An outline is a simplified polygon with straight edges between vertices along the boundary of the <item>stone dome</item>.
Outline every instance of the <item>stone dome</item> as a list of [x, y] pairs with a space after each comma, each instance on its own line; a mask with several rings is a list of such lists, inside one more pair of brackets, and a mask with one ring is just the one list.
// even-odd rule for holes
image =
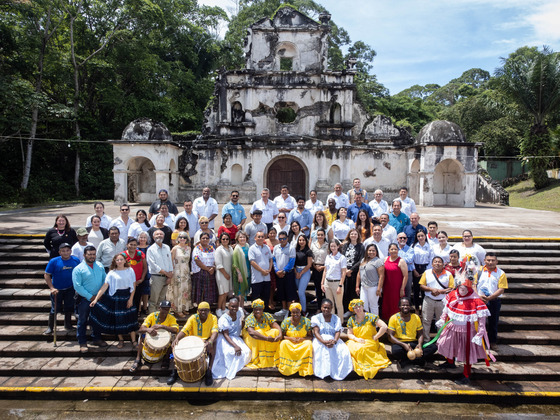
[[459, 126], [452, 122], [444, 120], [437, 120], [429, 123], [423, 127], [417, 136], [415, 144], [425, 144], [434, 142], [447, 143], [466, 143], [466, 137]]
[[173, 139], [171, 134], [168, 129], [163, 123], [147, 118], [140, 118], [129, 123], [123, 131], [121, 140], [126, 141], [135, 141], [139, 142], [150, 141], [158, 142], [163, 141], [172, 141]]

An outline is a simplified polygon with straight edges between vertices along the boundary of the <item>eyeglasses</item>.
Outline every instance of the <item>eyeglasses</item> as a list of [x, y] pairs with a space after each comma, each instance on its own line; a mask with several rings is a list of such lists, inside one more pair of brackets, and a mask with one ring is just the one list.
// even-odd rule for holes
[[281, 216], [276, 217], [279, 219], [284, 219], [287, 217]]
[[468, 238], [472, 237], [472, 235], [463, 235], [463, 238]]
[[234, 198], [238, 198], [240, 196], [238, 195], [233, 195], [230, 197]]
[[287, 237], [281, 237], [280, 236], [279, 241], [287, 241]]
[[407, 237], [398, 237], [398, 240], [407, 240]]
[[122, 209], [119, 211], [123, 212], [127, 212], [131, 210], [127, 209]]
[[209, 222], [201, 222], [198, 224], [202, 225], [205, 224], [209, 224]]

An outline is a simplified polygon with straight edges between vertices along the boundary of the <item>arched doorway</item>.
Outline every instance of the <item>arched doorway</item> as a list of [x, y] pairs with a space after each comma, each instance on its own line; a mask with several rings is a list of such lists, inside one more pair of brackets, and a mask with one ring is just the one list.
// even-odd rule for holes
[[130, 160], [128, 167], [128, 189], [127, 200], [130, 202], [143, 203], [152, 201], [156, 190], [156, 177], [154, 164], [148, 159], [144, 157], [137, 157]]
[[464, 171], [461, 163], [453, 159], [445, 159], [436, 166], [434, 173], [433, 183], [434, 205], [464, 206], [464, 196], [463, 179]]
[[268, 169], [266, 180], [266, 185], [270, 190], [270, 195], [273, 198], [280, 194], [281, 186], [286, 184], [289, 188], [291, 196], [296, 197], [300, 195], [307, 198], [307, 190], [306, 192], [307, 181], [306, 172], [304, 168], [297, 160], [289, 158], [282, 158], [273, 162]]

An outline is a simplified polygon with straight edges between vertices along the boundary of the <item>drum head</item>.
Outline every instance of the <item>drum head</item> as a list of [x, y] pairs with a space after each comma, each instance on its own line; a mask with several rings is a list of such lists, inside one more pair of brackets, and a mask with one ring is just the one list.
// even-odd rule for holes
[[203, 353], [204, 349], [204, 341], [200, 338], [196, 336], [187, 336], [180, 340], [178, 344], [174, 347], [174, 357], [181, 360], [186, 361], [195, 360]]
[[167, 330], [159, 329], [156, 335], [154, 336], [146, 333], [145, 339], [153, 349], [161, 349], [166, 347], [169, 343], [171, 339], [171, 334]]

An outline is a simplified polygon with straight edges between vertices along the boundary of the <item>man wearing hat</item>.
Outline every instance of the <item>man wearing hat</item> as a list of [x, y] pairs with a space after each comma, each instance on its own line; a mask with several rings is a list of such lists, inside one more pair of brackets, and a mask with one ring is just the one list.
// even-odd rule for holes
[[175, 204], [171, 202], [168, 198], [168, 191], [162, 188], [158, 193], [158, 200], [154, 201], [151, 205], [148, 212], [148, 220], [155, 214], [159, 213], [160, 208], [162, 204], [167, 204], [169, 212], [176, 216], [178, 214], [178, 210]]
[[[142, 365], [142, 352], [146, 355], [145, 359], [149, 362], [149, 351], [144, 345], [146, 333], [155, 336], [160, 329], [168, 331], [171, 334], [177, 334], [179, 327], [176, 318], [169, 313], [171, 306], [171, 301], [165, 300], [159, 304], [159, 311], [153, 312], [146, 317], [142, 325], [138, 331], [139, 335], [139, 344], [136, 358], [130, 370], [132, 374]], [[170, 362], [171, 347], [170, 345], [162, 360], [162, 369], [168, 369]]]
[[[198, 305], [197, 314], [191, 315], [184, 326], [178, 334], [172, 344], [173, 348], [178, 344], [181, 339], [187, 336], [198, 336], [204, 340], [206, 352], [209, 358], [208, 368], [205, 375], [205, 384], [208, 386], [212, 385], [213, 381], [211, 369], [213, 364], [215, 353], [215, 344], [218, 334], [218, 320], [216, 316], [210, 313], [210, 305], [206, 302], [200, 302]], [[171, 374], [167, 382], [168, 386], [174, 384], [178, 378], [177, 370], [174, 367]]]
[[92, 242], [88, 242], [88, 232], [86, 228], [82, 227], [76, 230], [76, 235], [77, 233], [78, 243], [74, 244], [71, 250], [71, 255], [77, 258], [81, 263], [84, 259], [83, 255], [83, 251], [86, 246], [94, 246]]
[[52, 334], [54, 326], [55, 314], [55, 307], [58, 312], [65, 314], [64, 323], [65, 330], [73, 330], [71, 323], [71, 316], [74, 309], [74, 290], [72, 280], [72, 273], [75, 267], [80, 264], [79, 259], [71, 255], [71, 246], [67, 243], [62, 243], [59, 247], [59, 256], [52, 259], [48, 263], [45, 271], [44, 278], [50, 290], [51, 295], [51, 309], [48, 321], [48, 327], [43, 334], [48, 335]]

